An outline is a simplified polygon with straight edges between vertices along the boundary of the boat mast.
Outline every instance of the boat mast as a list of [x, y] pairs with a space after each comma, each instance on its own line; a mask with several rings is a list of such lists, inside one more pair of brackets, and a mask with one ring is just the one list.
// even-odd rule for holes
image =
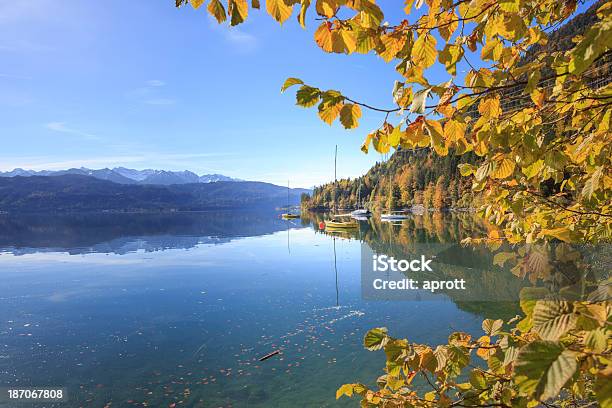
[[337, 174], [337, 145], [335, 145], [335, 149], [334, 168], [334, 182], [335, 186], [334, 203], [334, 211], [337, 215], [337, 201], [338, 197]]
[[290, 212], [290, 192], [289, 181], [288, 179], [287, 190], [287, 211]]

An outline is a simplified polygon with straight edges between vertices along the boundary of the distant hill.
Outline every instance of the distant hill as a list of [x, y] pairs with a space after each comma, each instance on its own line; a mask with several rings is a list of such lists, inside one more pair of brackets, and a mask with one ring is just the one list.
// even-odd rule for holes
[[[67, 174], [56, 176], [17, 176], [0, 178], [0, 211], [14, 213], [101, 211], [114, 212], [139, 212], [194, 211], [217, 209], [272, 208], [287, 205], [287, 188], [267, 183], [243, 181], [239, 182], [220, 181], [212, 183], [202, 183], [158, 185], [123, 184], [88, 176], [73, 174]], [[298, 205], [301, 194], [311, 192], [305, 189], [291, 189], [289, 196], [291, 205]]]
[[208, 174], [200, 176], [190, 171], [174, 171], [147, 169], [143, 170], [138, 170], [121, 167], [117, 167], [112, 169], [107, 168], [95, 170], [82, 167], [64, 170], [54, 171], [44, 170], [40, 171], [26, 170], [19, 168], [6, 172], [0, 172], [0, 177], [10, 177], [21, 176], [25, 177], [34, 176], [56, 176], [69, 174], [76, 175], [90, 176], [98, 179], [111, 181], [116, 183], [125, 184], [140, 184], [144, 185], [155, 184], [163, 185], [201, 183], [208, 183], [222, 181], [241, 181], [241, 180], [218, 174]]

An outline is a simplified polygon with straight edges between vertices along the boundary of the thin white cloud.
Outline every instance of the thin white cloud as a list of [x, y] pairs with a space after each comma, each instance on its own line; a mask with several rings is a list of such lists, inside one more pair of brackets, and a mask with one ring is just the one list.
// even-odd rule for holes
[[141, 103], [149, 105], [165, 106], [177, 104], [177, 100], [171, 97], [166, 96], [162, 94], [163, 90], [161, 89], [167, 84], [163, 81], [158, 79], [152, 79], [145, 82], [145, 86], [131, 90], [132, 91], [127, 92], [127, 97], [135, 100]]
[[255, 49], [258, 44], [257, 38], [251, 34], [241, 31], [237, 28], [226, 28], [226, 39], [231, 42], [242, 47], [246, 47], [246, 50], [250, 50]]
[[245, 31], [241, 28], [235, 27], [229, 27], [225, 25], [217, 23], [212, 16], [208, 16], [209, 27], [214, 31], [219, 34], [229, 43], [233, 45], [232, 49], [241, 53], [250, 53], [258, 48], [259, 44], [257, 37]]
[[79, 136], [89, 140], [102, 140], [99, 136], [89, 133], [85, 132], [66, 126], [65, 122], [50, 122], [43, 125], [48, 129], [57, 132], [71, 134]]
[[147, 85], [153, 87], [160, 87], [165, 85], [165, 82], [160, 80], [155, 79], [147, 81]]

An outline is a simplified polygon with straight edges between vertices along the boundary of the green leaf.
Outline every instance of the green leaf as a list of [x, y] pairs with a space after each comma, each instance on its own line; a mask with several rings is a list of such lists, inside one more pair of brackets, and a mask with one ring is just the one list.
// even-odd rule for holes
[[296, 92], [296, 104], [303, 107], [311, 107], [317, 104], [320, 98], [321, 93], [319, 89], [305, 85], [304, 85]]
[[431, 93], [431, 88], [425, 88], [415, 92], [411, 105], [410, 112], [420, 114], [425, 113], [426, 101], [427, 96]]
[[583, 72], [602, 54], [612, 47], [612, 18], [608, 18], [592, 25], [578, 45], [571, 51], [571, 59], [568, 65], [568, 69], [571, 74], [577, 75]]
[[365, 335], [364, 340], [364, 347], [369, 350], [372, 351], [381, 349], [388, 341], [387, 331], [388, 333], [387, 328], [383, 327], [381, 328], [376, 328], [371, 330]]
[[361, 109], [358, 105], [354, 104], [345, 104], [340, 111], [340, 121], [346, 129], [352, 129], [358, 127], [358, 121], [362, 114]]
[[459, 170], [461, 175], [465, 177], [466, 177], [475, 173], [476, 169], [476, 167], [471, 164], [465, 163], [463, 163], [458, 165]]
[[577, 352], [565, 349], [559, 342], [543, 341], [535, 341], [523, 347], [520, 351], [515, 364], [516, 384], [522, 394], [531, 396], [537, 400], [544, 401], [558, 396], [562, 388], [574, 374], [577, 368]]
[[602, 408], [612, 408], [612, 376], [608, 375], [601, 374], [597, 376], [594, 386], [594, 390], [596, 395], [596, 398]]
[[593, 330], [586, 333], [584, 341], [586, 347], [587, 347], [596, 353], [602, 353], [606, 350], [609, 338], [605, 328], [599, 328], [594, 330]]
[[477, 389], [482, 390], [487, 388], [487, 385], [485, 376], [481, 371], [477, 370], [473, 370], [470, 374], [470, 377], [469, 381], [472, 386]]
[[544, 165], [544, 161], [540, 159], [534, 162], [533, 163], [526, 167], [522, 167], [521, 170], [525, 176], [529, 179], [533, 178], [535, 176], [540, 172]]
[[495, 255], [493, 259], [493, 264], [501, 267], [509, 260], [514, 259], [516, 258], [516, 254], [511, 252], [502, 252], [495, 254]]
[[291, 78], [286, 79], [284, 83], [281, 88], [281, 93], [282, 93], [290, 87], [296, 85], [300, 84], [304, 85], [303, 81], [297, 78], [289, 77]]
[[575, 327], [577, 315], [574, 313], [570, 303], [559, 301], [538, 301], [533, 311], [533, 329], [543, 340], [557, 340], [569, 331]]
[[503, 325], [503, 320], [499, 319], [495, 320], [489, 319], [487, 319], [483, 321], [482, 326], [483, 331], [489, 336], [494, 336], [498, 334]]

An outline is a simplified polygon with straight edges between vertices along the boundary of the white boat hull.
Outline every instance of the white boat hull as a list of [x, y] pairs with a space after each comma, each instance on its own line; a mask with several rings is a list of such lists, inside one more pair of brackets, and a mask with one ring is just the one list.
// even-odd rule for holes
[[382, 214], [381, 216], [381, 220], [395, 221], [396, 220], [403, 220], [408, 218], [408, 215], [400, 214]]
[[359, 210], [355, 210], [350, 213], [352, 217], [369, 217], [371, 214], [369, 210], [363, 209], [357, 209]]

